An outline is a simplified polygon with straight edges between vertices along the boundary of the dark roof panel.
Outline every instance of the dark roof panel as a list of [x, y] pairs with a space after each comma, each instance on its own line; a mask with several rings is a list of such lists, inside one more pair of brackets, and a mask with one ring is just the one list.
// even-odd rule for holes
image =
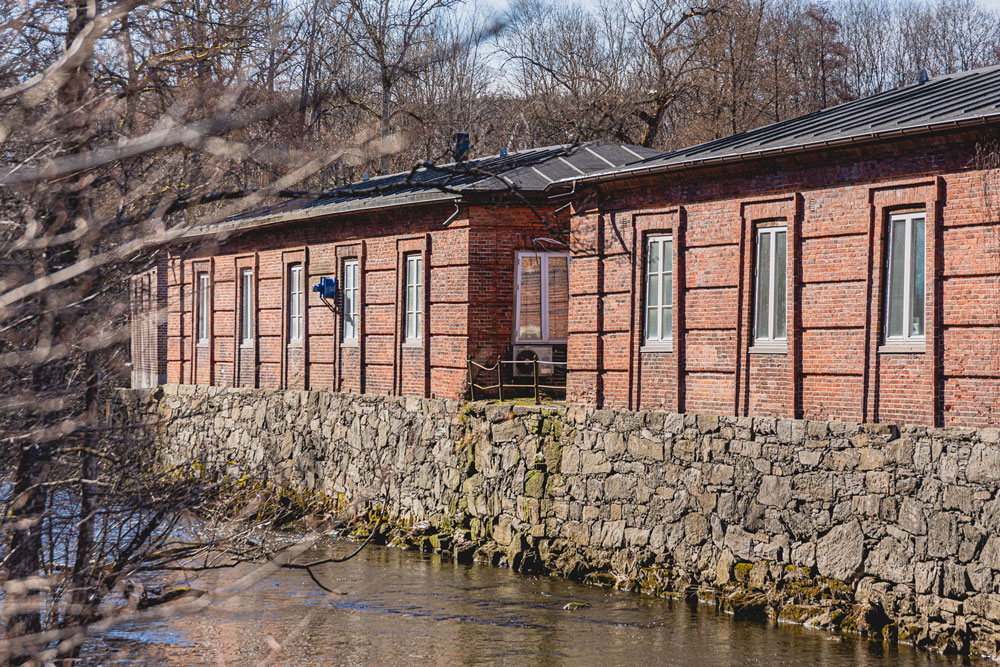
[[663, 155], [662, 151], [606, 142], [592, 142], [578, 145], [556, 145], [496, 155], [378, 177], [340, 187], [316, 198], [292, 200], [254, 210], [227, 220], [222, 225], [236, 227], [249, 223], [272, 218], [290, 219], [300, 212], [305, 217], [368, 209], [391, 207], [460, 198], [465, 194], [499, 192], [513, 188], [525, 193], [541, 194], [552, 182], [618, 167], [642, 157]]
[[1000, 65], [987, 68], [933, 78], [925, 82], [907, 86], [738, 134], [640, 160], [590, 176], [587, 180], [638, 172], [677, 169], [695, 165], [810, 148], [820, 148], [830, 144], [869, 140], [909, 132], [915, 133], [974, 123], [1000, 121]]

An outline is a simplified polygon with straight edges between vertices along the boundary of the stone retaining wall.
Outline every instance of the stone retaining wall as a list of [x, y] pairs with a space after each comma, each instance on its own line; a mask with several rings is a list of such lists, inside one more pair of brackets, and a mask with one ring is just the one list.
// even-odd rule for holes
[[995, 656], [1000, 652], [1000, 429], [955, 429], [583, 409], [545, 408], [318, 392], [236, 389], [168, 385], [154, 390], [126, 390], [117, 395], [120, 419], [156, 419], [162, 463], [187, 463], [198, 458], [206, 467], [253, 475], [279, 486], [318, 491], [364, 504], [384, 504], [401, 525], [428, 522], [438, 533], [429, 545], [458, 554], [472, 544], [478, 557], [524, 570], [546, 571], [653, 593], [698, 596], [730, 610], [910, 642], [925, 647]]

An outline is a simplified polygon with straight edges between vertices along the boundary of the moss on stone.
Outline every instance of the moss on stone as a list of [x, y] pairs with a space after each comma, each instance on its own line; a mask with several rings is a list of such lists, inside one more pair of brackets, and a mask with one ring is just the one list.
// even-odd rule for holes
[[591, 572], [585, 576], [584, 581], [589, 584], [604, 587], [614, 587], [616, 583], [616, 577], [608, 572]]
[[800, 624], [805, 622], [812, 614], [812, 610], [809, 606], [793, 604], [788, 604], [781, 607], [777, 616], [778, 620], [784, 622]]
[[534, 498], [541, 498], [544, 494], [546, 477], [544, 472], [536, 469], [528, 470], [524, 483], [524, 494], [529, 497]]
[[749, 580], [749, 576], [750, 572], [753, 567], [753, 563], [744, 562], [740, 562], [733, 565], [734, 577], [741, 583], [747, 583]]
[[721, 606], [723, 610], [733, 614], [737, 618], [763, 620], [769, 617], [768, 609], [769, 605], [767, 595], [758, 592], [738, 591], [723, 598]]

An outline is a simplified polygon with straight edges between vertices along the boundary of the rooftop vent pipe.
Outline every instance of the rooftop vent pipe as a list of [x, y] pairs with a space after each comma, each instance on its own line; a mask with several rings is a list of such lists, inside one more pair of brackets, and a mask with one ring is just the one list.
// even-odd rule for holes
[[455, 132], [453, 136], [452, 154], [455, 162], [461, 162], [466, 158], [469, 148], [469, 132]]

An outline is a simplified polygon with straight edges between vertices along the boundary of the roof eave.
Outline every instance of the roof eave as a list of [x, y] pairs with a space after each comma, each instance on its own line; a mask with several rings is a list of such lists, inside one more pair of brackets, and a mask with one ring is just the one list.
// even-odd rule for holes
[[436, 192], [434, 193], [414, 193], [403, 196], [380, 198], [376, 201], [370, 200], [358, 200], [317, 207], [313, 209], [301, 209], [241, 220], [211, 224], [194, 227], [183, 235], [181, 239], [192, 239], [216, 235], [260, 229], [290, 223], [306, 222], [320, 218], [334, 217], [351, 213], [376, 211], [394, 208], [417, 206], [461, 200], [463, 195], [452, 193]]
[[674, 172], [701, 167], [708, 167], [801, 153], [890, 139], [930, 134], [942, 130], [988, 125], [1000, 121], [1000, 115], [986, 115], [973, 118], [876, 132], [830, 141], [820, 141], [797, 145], [721, 156], [696, 160], [692, 160], [651, 167], [609, 171], [578, 178], [563, 179], [552, 184], [552, 186], [603, 183]]

